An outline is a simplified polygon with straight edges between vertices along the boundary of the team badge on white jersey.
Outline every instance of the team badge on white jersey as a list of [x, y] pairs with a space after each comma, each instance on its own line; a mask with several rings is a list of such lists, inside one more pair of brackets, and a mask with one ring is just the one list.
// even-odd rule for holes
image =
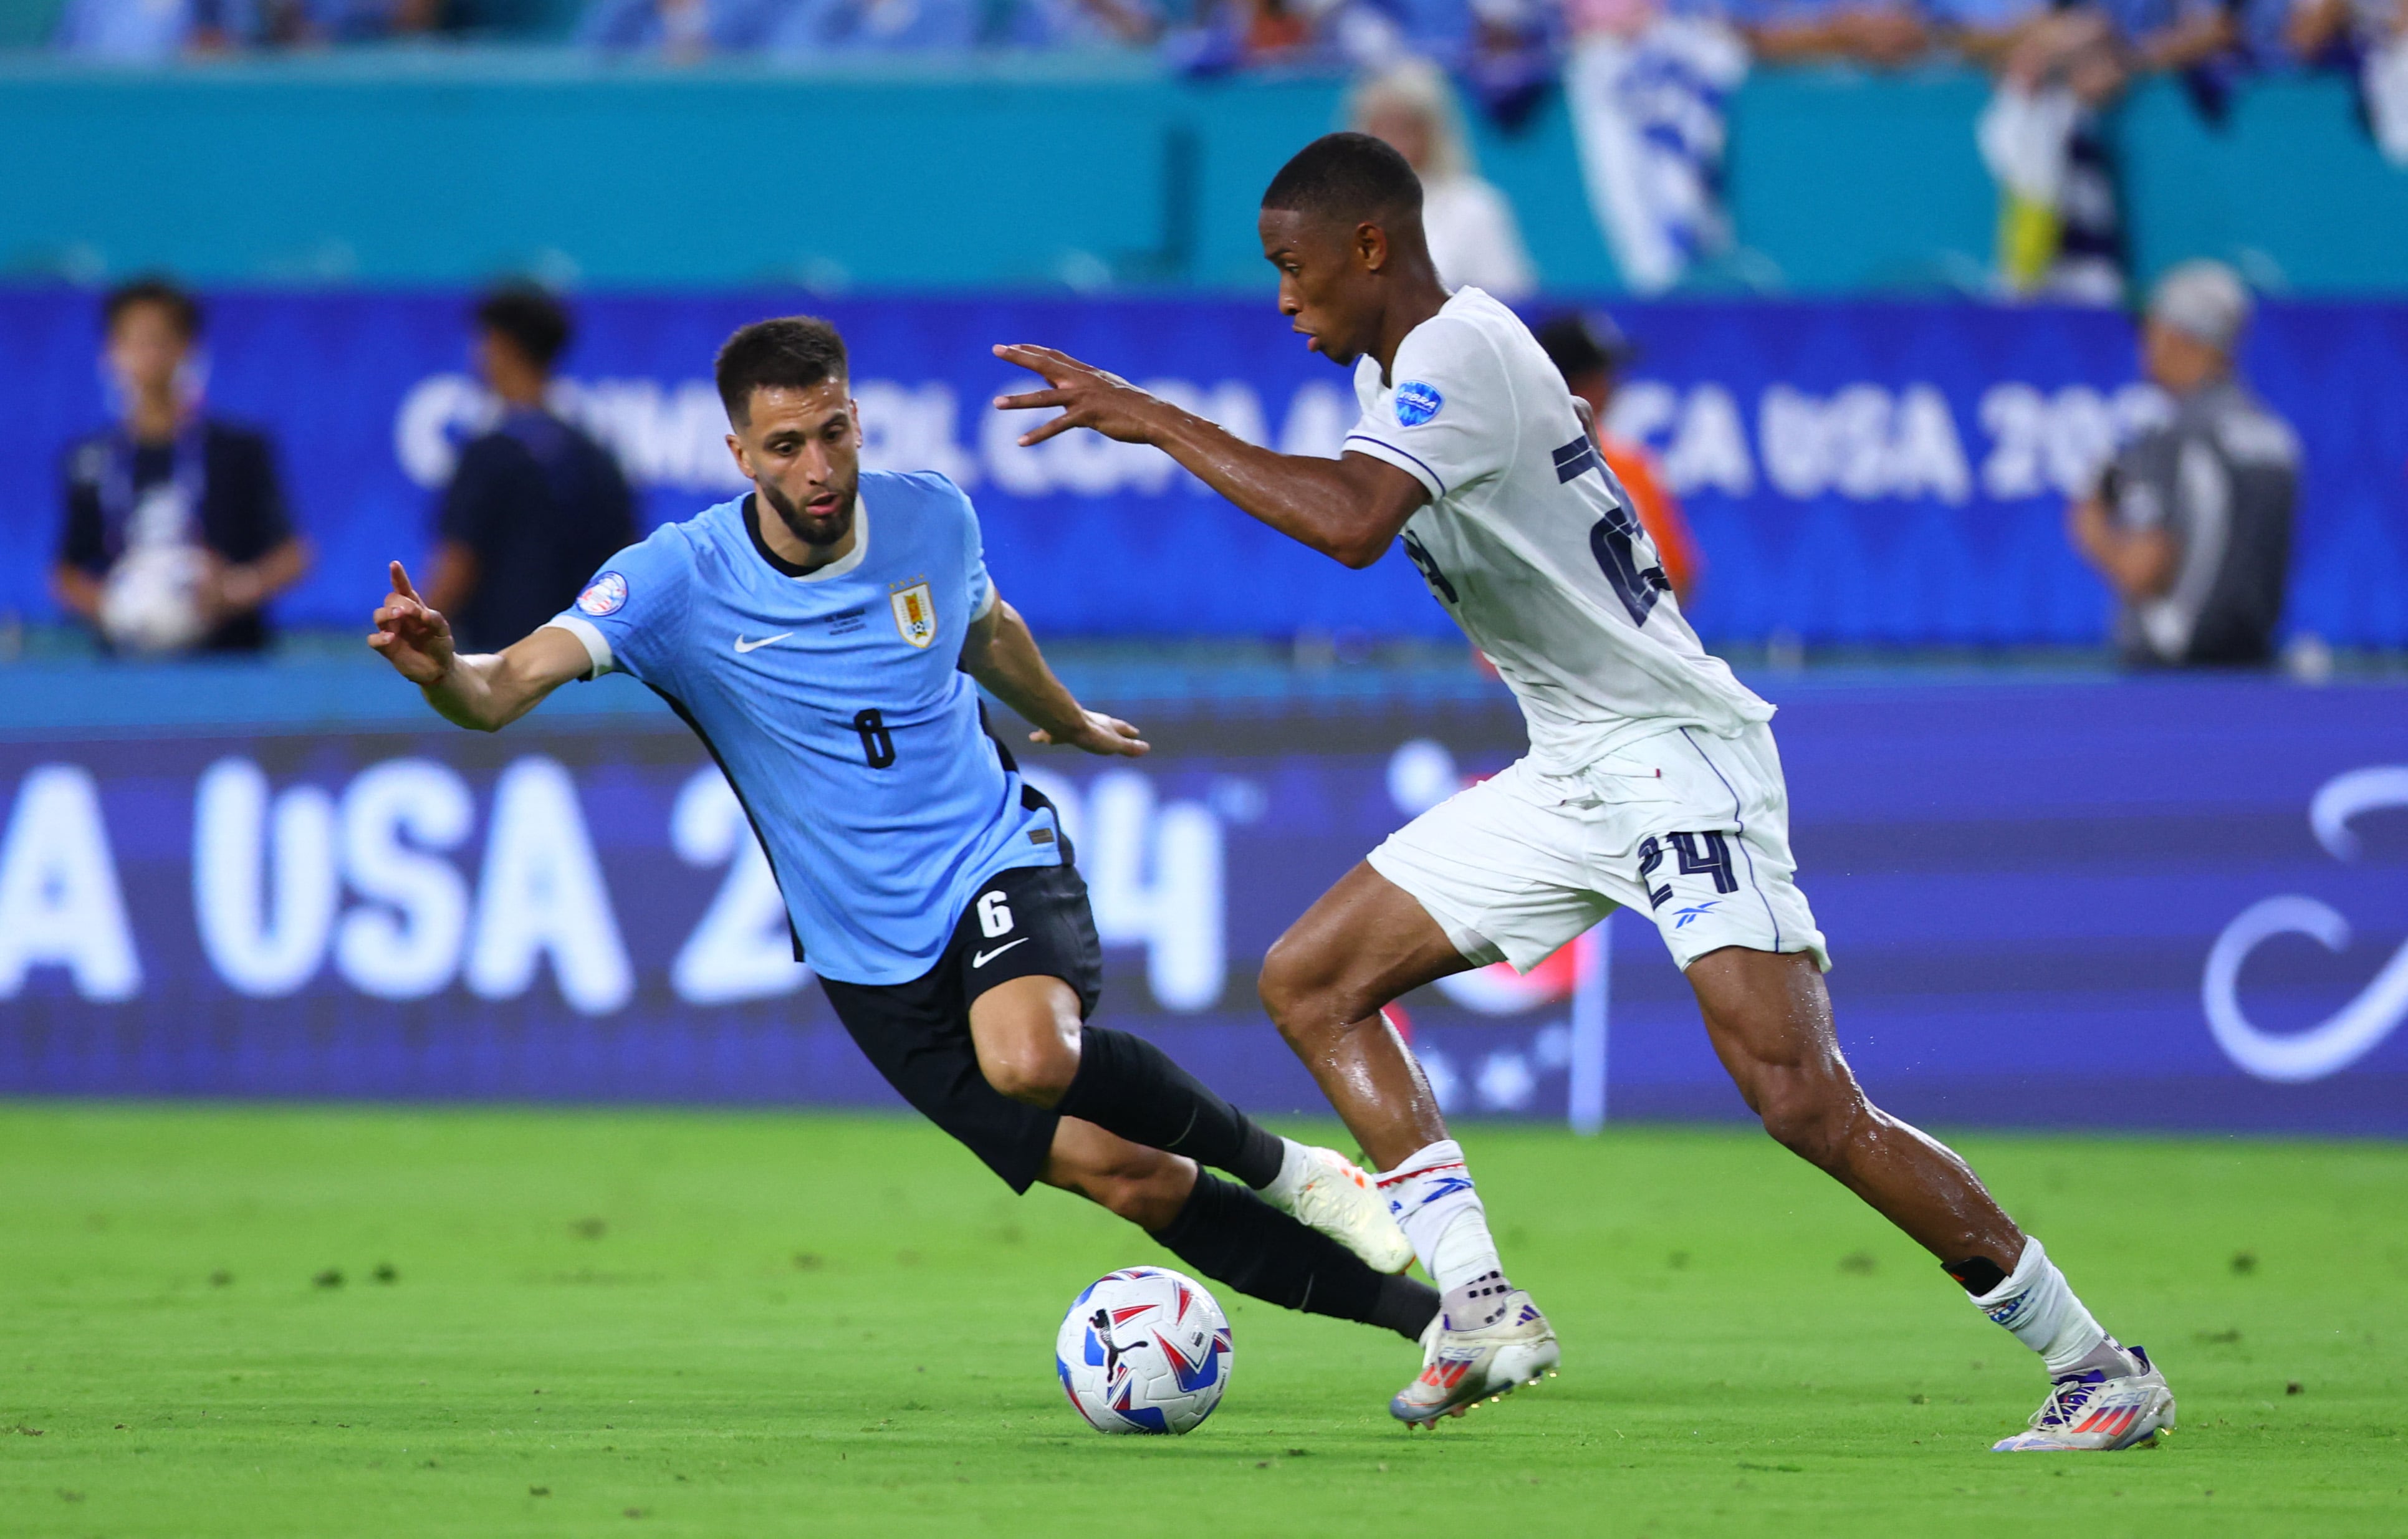
[[929, 583], [922, 581], [890, 593], [890, 603], [897, 628], [903, 640], [923, 650], [932, 644], [937, 636], [937, 619]]
[[1729, 735], [1773, 713], [1703, 649], [1681, 612], [1649, 537], [1578, 418], [1560, 374], [1513, 311], [1469, 286], [1402, 339], [1385, 379], [1375, 357], [1358, 361], [1355, 384], [1362, 414], [1342, 447], [1386, 462], [1419, 481], [1429, 496], [1402, 530], [1402, 545], [1437, 597], [1512, 688], [1526, 713], [1535, 760], [1554, 774], [1576, 773], [1628, 742], [1684, 725]]

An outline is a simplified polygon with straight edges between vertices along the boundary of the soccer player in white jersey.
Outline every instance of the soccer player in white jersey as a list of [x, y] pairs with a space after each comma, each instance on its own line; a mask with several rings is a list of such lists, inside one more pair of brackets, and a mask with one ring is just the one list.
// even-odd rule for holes
[[1839, 1180], [1933, 1254], [1989, 1316], [2042, 1356], [2054, 1384], [2029, 1428], [1999, 1449], [2119, 1449], [2173, 1426], [2174, 1398], [2146, 1357], [2099, 1327], [2038, 1241], [2024, 1234], [1956, 1154], [1870, 1103], [1840, 1051], [1824, 983], [1827, 945], [1793, 877], [1785, 791], [1764, 703], [1702, 649], [1547, 356], [1513, 312], [1476, 289], [1442, 289], [1427, 258], [1415, 177], [1395, 151], [1363, 135], [1335, 134], [1310, 144], [1275, 177], [1261, 204], [1261, 247], [1280, 274], [1280, 307], [1310, 348], [1354, 370], [1363, 414], [1337, 460], [1275, 454], [1054, 350], [1011, 345], [997, 354], [1044, 377], [1048, 389], [998, 399], [1001, 409], [1061, 408], [1020, 440], [1029, 444], [1079, 426], [1161, 448], [1247, 513], [1354, 568], [1370, 566], [1399, 536], [1431, 590], [1515, 692], [1530, 731], [1528, 756], [1425, 813], [1383, 842], [1303, 914], [1265, 958], [1263, 1002], [1373, 1160], [1408, 1236], [1444, 1298], [1425, 1342], [1425, 1372], [1390, 1406], [1399, 1419], [1422, 1425], [1527, 1380], [1557, 1359], [1545, 1317], [1507, 1278], [1469, 1175], [1417, 1065], [1380, 1011], [1409, 989], [1500, 957], [1526, 970], [1621, 906], [1649, 913], [1695, 990], [1712, 1044], [1770, 1134]]

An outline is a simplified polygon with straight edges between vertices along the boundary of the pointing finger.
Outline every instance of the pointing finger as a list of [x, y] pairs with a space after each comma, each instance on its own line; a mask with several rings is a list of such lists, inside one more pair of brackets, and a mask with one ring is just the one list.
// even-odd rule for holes
[[396, 559], [390, 562], [390, 574], [393, 584], [397, 593], [406, 597], [415, 600], [418, 597], [402, 562]]

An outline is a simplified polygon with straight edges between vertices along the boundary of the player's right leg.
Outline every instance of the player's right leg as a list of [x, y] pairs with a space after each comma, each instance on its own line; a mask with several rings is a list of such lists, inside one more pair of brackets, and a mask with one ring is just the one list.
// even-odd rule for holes
[[1337, 1240], [1379, 1272], [1402, 1272], [1413, 1254], [1376, 1188], [1362, 1172], [1337, 1152], [1282, 1138], [1251, 1120], [1141, 1036], [1087, 1024], [1100, 989], [1101, 956], [1082, 880], [1072, 867], [1007, 870], [990, 879], [964, 915], [940, 968], [958, 980], [980, 1071], [990, 1086], [1014, 1100], [1095, 1124], [1132, 1143], [1186, 1156], [1234, 1176], [1273, 1206]]
[[1438, 1294], [1417, 1279], [1375, 1272], [1340, 1243], [1277, 1210], [1249, 1188], [1198, 1170], [1195, 1160], [1131, 1142], [1099, 1127], [1002, 1094], [982, 1072], [954, 976], [940, 969], [919, 980], [895, 985], [864, 985], [822, 979], [822, 987], [865, 1056], [910, 1103], [1022, 1194], [1039, 1181], [1080, 1194], [1137, 1223], [1203, 1276], [1281, 1306], [1384, 1327], [1416, 1340], [1438, 1312]]

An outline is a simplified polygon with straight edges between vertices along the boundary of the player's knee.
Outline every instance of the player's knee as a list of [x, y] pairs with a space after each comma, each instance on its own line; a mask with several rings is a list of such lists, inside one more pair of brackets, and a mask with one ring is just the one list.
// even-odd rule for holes
[[1840, 1162], [1863, 1106], [1852, 1085], [1817, 1075], [1780, 1074], [1758, 1086], [1756, 1105], [1767, 1133], [1797, 1155], [1827, 1170]]
[[993, 1088], [1011, 1100], [1048, 1109], [1059, 1103], [1076, 1075], [1079, 1061], [1076, 1050], [1056, 1040], [1040, 1037], [1023, 1042], [981, 1046], [979, 1058], [982, 1073]]
[[1352, 1018], [1345, 1013], [1332, 971], [1322, 955], [1285, 935], [1267, 953], [1258, 981], [1258, 995], [1267, 1013], [1288, 1041], [1298, 1042], [1311, 1033], [1317, 1023], [1340, 1023]]
[[1151, 1231], [1167, 1228], [1177, 1216], [1197, 1178], [1191, 1163], [1154, 1150], [1140, 1150], [1128, 1157], [1079, 1171], [1076, 1185], [1082, 1195], [1117, 1215]]

